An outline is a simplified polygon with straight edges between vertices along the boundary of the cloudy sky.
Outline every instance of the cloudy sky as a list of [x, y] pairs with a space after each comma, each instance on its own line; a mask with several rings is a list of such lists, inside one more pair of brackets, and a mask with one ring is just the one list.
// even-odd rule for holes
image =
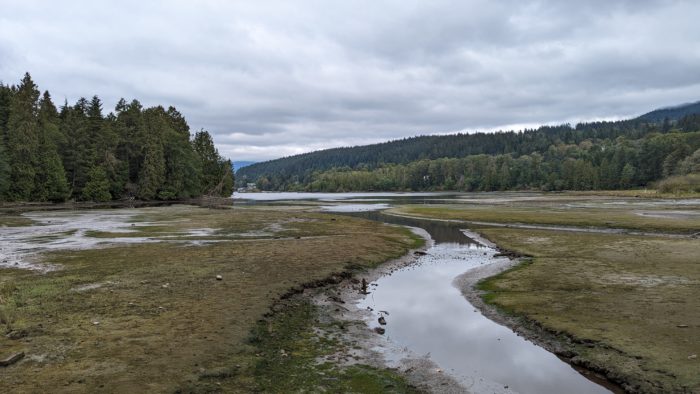
[[700, 100], [700, 1], [618, 1], [409, 1], [328, 1], [58, 1], [0, 0], [0, 81], [14, 84], [28, 70], [42, 89], [48, 89], [59, 103], [98, 93], [110, 110], [120, 97], [139, 99], [145, 105], [174, 105], [185, 115], [193, 129], [205, 128], [212, 133], [221, 153], [235, 160], [264, 160], [323, 148], [371, 143], [421, 134], [482, 130], [633, 116], [661, 106]]

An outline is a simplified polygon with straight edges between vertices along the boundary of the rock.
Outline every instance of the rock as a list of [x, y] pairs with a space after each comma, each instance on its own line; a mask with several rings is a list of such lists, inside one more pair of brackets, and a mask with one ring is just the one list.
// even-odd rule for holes
[[689, 358], [687, 359], [692, 360], [697, 358], [697, 355], [695, 354], [693, 354], [687, 357]]
[[169, 288], [170, 284], [171, 283], [166, 283], [161, 286], [163, 288]]
[[415, 250], [414, 255], [421, 256], [427, 255], [427, 252], [423, 251], [416, 251]]
[[374, 331], [377, 333], [381, 335], [383, 335], [385, 333], [385, 329], [381, 327], [376, 327], [375, 326]]
[[384, 317], [382, 316], [381, 315], [378, 319], [379, 324], [384, 325], [386, 325], [386, 321]]
[[5, 367], [13, 364], [24, 358], [25, 355], [24, 352], [20, 352], [11, 355], [8, 357], [4, 359], [0, 360], [0, 366]]
[[98, 321], [93, 321], [92, 324], [96, 326], [100, 324], [100, 322]]
[[680, 324], [676, 326], [679, 328], [686, 328], [690, 327], [686, 324]]
[[222, 275], [216, 275], [215, 279], [220, 281], [224, 279], [223, 278]]

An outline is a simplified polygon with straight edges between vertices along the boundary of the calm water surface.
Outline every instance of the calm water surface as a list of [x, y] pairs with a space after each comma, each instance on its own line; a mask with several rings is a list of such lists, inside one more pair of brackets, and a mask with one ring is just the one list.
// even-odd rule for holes
[[[316, 195], [312, 193], [295, 194], [280, 193], [278, 199], [289, 200], [300, 199], [341, 202], [345, 203], [324, 206], [324, 209], [386, 222], [424, 228], [436, 243], [414, 264], [381, 278], [372, 284], [370, 294], [357, 305], [361, 308], [370, 308], [373, 315], [368, 324], [372, 327], [379, 326], [378, 317], [383, 316], [387, 322], [385, 326], [387, 339], [400, 347], [405, 347], [415, 354], [428, 356], [446, 372], [457, 378], [471, 391], [481, 393], [513, 392], [526, 393], [608, 393], [607, 389], [589, 380], [551, 353], [485, 317], [470, 304], [453, 284], [455, 278], [471, 269], [494, 261], [495, 250], [477, 243], [468, 237], [454, 223], [403, 218], [380, 214], [380, 210], [388, 208], [394, 201], [421, 203], [427, 200], [456, 198], [452, 194], [418, 193], [405, 194], [387, 193], [376, 194], [362, 193], [329, 194]], [[264, 193], [263, 201], [275, 201], [273, 193]]]

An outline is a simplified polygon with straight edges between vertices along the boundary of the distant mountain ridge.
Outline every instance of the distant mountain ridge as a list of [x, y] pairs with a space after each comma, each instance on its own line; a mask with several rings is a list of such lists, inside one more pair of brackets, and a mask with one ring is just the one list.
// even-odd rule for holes
[[689, 103], [657, 109], [640, 116], [637, 119], [650, 122], [662, 122], [666, 119], [672, 121], [676, 121], [686, 116], [694, 114], [700, 114], [700, 101], [697, 102]]
[[234, 172], [240, 169], [251, 165], [256, 163], [258, 162], [252, 161], [233, 161], [233, 168]]
[[[700, 102], [655, 110], [636, 118], [626, 120], [583, 123], [575, 125], [546, 126], [520, 131], [479, 132], [468, 134], [436, 135], [419, 136], [370, 145], [327, 149], [253, 164], [237, 171], [238, 185], [256, 181], [262, 190], [315, 190], [325, 172], [335, 172], [332, 179], [342, 186], [322, 186], [327, 190], [341, 190], [346, 187], [336, 179], [349, 176], [349, 171], [369, 172], [393, 166], [406, 166], [421, 162], [437, 166], [437, 160], [505, 156], [517, 158], [533, 155], [550, 162], [551, 171], [558, 173], [569, 170], [561, 166], [569, 159], [590, 165], [596, 173], [595, 177], [601, 177], [602, 160], [615, 161], [614, 177], [620, 178], [623, 165], [634, 159], [627, 175], [640, 185], [660, 178], [661, 172], [672, 174], [679, 162], [695, 149], [697, 142], [693, 139], [683, 142], [667, 138], [667, 147], [651, 148], [654, 144], [644, 144], [645, 138], [656, 133], [665, 134], [675, 130], [686, 133], [700, 131]], [[657, 156], [665, 158], [673, 151], [677, 151], [669, 159], [664, 171], [648, 168], [652, 162], [658, 168], [664, 163], [656, 158], [642, 159], [647, 153], [656, 151]], [[426, 180], [435, 178], [438, 174], [429, 168], [417, 175]], [[472, 172], [460, 170], [460, 177], [448, 176], [456, 183], [462, 178], [468, 178]], [[391, 185], [378, 183], [366, 187], [376, 190], [386, 190]], [[621, 142], [613, 150], [611, 145], [625, 140], [635, 141], [633, 149]], [[507, 173], [502, 161], [497, 162], [497, 172]], [[438, 185], [422, 186], [418, 183], [408, 187], [414, 189], [443, 186]], [[350, 190], [360, 190], [360, 186], [350, 186]], [[545, 182], [553, 186], [555, 178]], [[617, 157], [608, 157], [618, 150]], [[670, 119], [667, 125], [663, 119]], [[492, 176], [493, 168], [488, 168]], [[566, 147], [579, 147], [573, 150]]]

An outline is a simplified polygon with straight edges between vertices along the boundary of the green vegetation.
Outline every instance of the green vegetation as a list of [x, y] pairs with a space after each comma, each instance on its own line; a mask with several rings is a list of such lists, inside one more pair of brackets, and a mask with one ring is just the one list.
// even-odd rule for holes
[[[150, 225], [133, 227], [142, 236], [163, 237], [163, 242], [113, 246], [100, 249], [58, 252], [43, 255], [43, 260], [62, 268], [43, 274], [22, 270], [0, 270], [0, 293], [3, 313], [11, 324], [0, 323], [2, 356], [20, 350], [28, 354], [24, 361], [2, 370], [3, 385], [15, 392], [35, 392], [51, 387], [54, 392], [92, 392], [106, 387], [114, 391], [195, 392], [230, 391], [234, 392], [319, 390], [346, 391], [393, 387], [402, 392], [405, 384], [394, 373], [359, 365], [352, 367], [319, 363], [309, 354], [333, 352], [347, 346], [337, 341], [310, 336], [316, 319], [314, 307], [292, 297], [287, 304], [273, 307], [283, 294], [306, 283], [320, 281], [342, 271], [367, 268], [403, 254], [417, 242], [411, 231], [359, 219], [304, 212], [296, 208], [254, 209], [212, 209], [178, 206], [163, 208], [145, 208], [135, 220]], [[194, 229], [213, 229], [213, 235], [186, 238], [216, 240], [208, 244], [176, 243], [169, 236], [184, 234]], [[134, 236], [128, 233], [100, 234], [93, 235]], [[273, 363], [275, 368], [262, 368], [263, 363]]]
[[483, 282], [481, 288], [489, 291], [485, 300], [511, 313], [535, 322], [551, 333], [563, 333], [574, 339], [569, 345], [576, 355], [574, 363], [602, 368], [611, 377], [626, 384], [634, 392], [697, 392], [700, 388], [697, 360], [692, 356], [700, 353], [700, 294], [697, 287], [700, 282], [699, 244], [697, 240], [616, 235], [576, 234], [550, 231], [483, 228], [479, 231], [504, 248], [535, 256], [531, 264], [526, 264]]
[[[472, 223], [469, 228], [482, 234], [502, 248], [533, 257], [507, 271], [479, 283], [484, 300], [510, 316], [520, 317], [526, 326], [540, 327], [561, 343], [572, 357], [572, 363], [601, 371], [633, 392], [700, 392], [697, 357], [700, 353], [700, 262], [700, 241], [691, 237], [680, 238], [494, 227]], [[428, 217], [483, 222], [626, 228], [639, 231], [691, 232], [700, 229], [700, 216], [694, 214], [699, 207], [691, 204], [664, 206], [649, 205], [641, 199], [644, 209], [634, 205], [641, 201], [634, 198], [608, 205], [609, 197], [575, 194], [560, 195], [536, 195], [522, 199], [506, 195], [481, 196], [459, 206], [403, 206], [393, 212]], [[653, 215], [639, 215], [647, 209], [653, 209]]]
[[657, 186], [659, 191], [666, 193], [680, 194], [689, 193], [700, 193], [700, 172], [695, 174], [690, 174], [682, 176], [676, 176], [668, 178], [660, 182]]
[[[462, 204], [446, 205], [405, 205], [389, 211], [394, 213], [422, 217], [433, 217], [445, 219], [479, 222], [535, 224], [546, 225], [612, 228], [655, 232], [694, 233], [700, 230], [700, 215], [676, 215], [664, 216], [664, 210], [654, 210], [652, 215], [645, 214], [645, 210], [637, 210], [626, 207], [611, 208], [591, 207], [565, 207], [558, 204], [549, 204], [545, 203], [538, 205], [533, 203], [524, 206], [492, 205], [487, 203], [470, 205]], [[596, 200], [591, 196], [591, 202]]]
[[370, 393], [391, 392], [403, 393], [414, 392], [403, 379], [388, 371], [379, 370], [363, 365], [341, 366], [335, 363], [316, 361], [321, 357], [336, 354], [345, 346], [336, 339], [318, 336], [314, 329], [333, 330], [335, 322], [314, 324], [317, 313], [314, 306], [307, 300], [294, 299], [286, 302], [273, 319], [258, 324], [249, 340], [251, 344], [261, 351], [261, 357], [254, 367], [253, 374], [258, 386], [263, 392], [284, 393], [294, 392], [300, 388], [310, 391]]
[[233, 189], [233, 177], [230, 160], [224, 160], [218, 153], [208, 132], [201, 130], [190, 142], [190, 129], [184, 117], [173, 106], [166, 109], [160, 106], [144, 109], [136, 99], [129, 103], [121, 99], [113, 112], [104, 116], [100, 99], [96, 95], [90, 100], [81, 97], [72, 107], [66, 102], [58, 111], [47, 91], [42, 96], [28, 72], [17, 87], [0, 84], [0, 201], [43, 201], [58, 202], [70, 199], [82, 201], [103, 201], [136, 198], [146, 200], [174, 200], [206, 195], [230, 197]]
[[689, 115], [676, 120], [655, 121], [655, 117], [613, 122], [598, 122], [552, 127], [546, 126], [533, 130], [418, 137], [365, 146], [324, 150], [250, 165], [237, 171], [239, 184], [255, 181], [260, 190], [321, 191], [330, 192], [380, 190], [394, 191], [421, 190], [491, 191], [504, 190], [596, 190], [625, 189], [646, 186], [667, 177], [700, 172], [700, 117], [691, 111]]

